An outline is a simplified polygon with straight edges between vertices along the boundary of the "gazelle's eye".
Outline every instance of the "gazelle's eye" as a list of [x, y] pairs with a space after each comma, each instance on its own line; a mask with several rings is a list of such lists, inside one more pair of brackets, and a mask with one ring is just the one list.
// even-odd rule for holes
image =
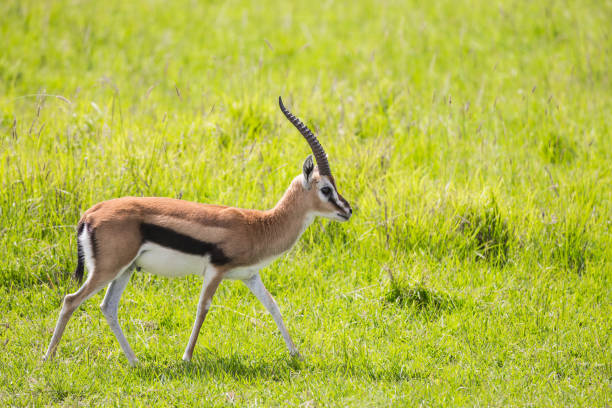
[[327, 197], [329, 197], [331, 194], [332, 193], [331, 188], [330, 188], [326, 186], [320, 189], [321, 193]]

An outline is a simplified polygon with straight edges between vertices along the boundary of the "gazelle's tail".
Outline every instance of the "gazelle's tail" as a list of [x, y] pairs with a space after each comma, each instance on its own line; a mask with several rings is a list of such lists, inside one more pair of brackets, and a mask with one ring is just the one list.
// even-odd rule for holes
[[73, 275], [74, 279], [81, 283], [83, 279], [84, 269], [84, 255], [82, 245], [79, 238], [86, 224], [81, 221], [78, 226], [77, 237], [77, 265]]

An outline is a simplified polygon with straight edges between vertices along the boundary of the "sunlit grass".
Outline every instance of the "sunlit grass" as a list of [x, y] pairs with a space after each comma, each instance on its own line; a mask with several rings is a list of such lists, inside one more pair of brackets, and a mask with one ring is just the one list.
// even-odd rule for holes
[[[149, 2], [11, 1], [0, 2], [0, 338], [1, 401], [9, 405], [135, 405], [470, 406], [606, 406], [610, 399], [611, 232], [611, 36], [612, 5], [609, 1], [527, 2], [335, 2]], [[309, 153], [306, 143], [277, 110], [278, 96], [321, 137], [341, 192], [353, 205], [356, 213], [348, 224], [315, 221], [292, 251], [261, 273], [274, 297], [305, 360], [290, 359], [271, 317], [240, 282], [223, 282], [214, 300], [190, 365], [179, 361], [191, 330], [200, 283], [196, 276], [174, 281], [136, 273], [123, 297], [118, 316], [142, 365], [132, 370], [98, 308], [102, 294], [86, 302], [70, 321], [54, 362], [41, 364], [64, 294], [77, 289], [69, 277], [76, 262], [75, 225], [81, 213], [95, 202], [124, 195], [153, 195], [261, 209], [273, 207]]]

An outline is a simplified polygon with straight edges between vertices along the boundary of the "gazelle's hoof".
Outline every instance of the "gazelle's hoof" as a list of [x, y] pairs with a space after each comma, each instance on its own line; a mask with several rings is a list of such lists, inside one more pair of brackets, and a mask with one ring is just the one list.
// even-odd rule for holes
[[295, 359], [302, 360], [303, 362], [304, 358], [299, 352], [300, 351], [295, 350], [290, 352], [291, 357]]
[[135, 367], [139, 365], [140, 365], [140, 361], [136, 358], [129, 360], [129, 363], [131, 367]]

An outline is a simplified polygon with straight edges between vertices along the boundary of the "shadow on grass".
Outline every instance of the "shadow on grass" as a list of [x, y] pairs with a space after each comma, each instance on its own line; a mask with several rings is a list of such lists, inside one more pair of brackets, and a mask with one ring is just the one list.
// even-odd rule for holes
[[382, 381], [390, 381], [423, 380], [429, 377], [428, 373], [406, 369], [395, 362], [389, 361], [389, 366], [381, 367], [360, 359], [334, 362], [318, 360], [300, 359], [287, 356], [257, 361], [252, 356], [236, 354], [229, 356], [218, 356], [213, 350], [209, 350], [204, 357], [194, 359], [190, 362], [177, 361], [167, 362], [146, 362], [135, 369], [136, 376], [149, 381], [153, 379], [195, 379], [199, 378], [214, 379], [222, 379], [228, 377], [250, 381], [260, 379], [276, 381], [285, 381], [290, 380], [301, 373], [308, 373], [314, 375], [322, 373], [338, 377], [363, 378]]
[[186, 378], [223, 378], [227, 376], [249, 380], [262, 379], [281, 381], [290, 379], [291, 374], [302, 369], [305, 361], [289, 356], [273, 357], [258, 359], [246, 354], [236, 354], [220, 356], [214, 349], [208, 349], [194, 358], [191, 362], [185, 362], [181, 360], [170, 360], [144, 361], [135, 368], [136, 375], [144, 379], [157, 378], [175, 379]]

